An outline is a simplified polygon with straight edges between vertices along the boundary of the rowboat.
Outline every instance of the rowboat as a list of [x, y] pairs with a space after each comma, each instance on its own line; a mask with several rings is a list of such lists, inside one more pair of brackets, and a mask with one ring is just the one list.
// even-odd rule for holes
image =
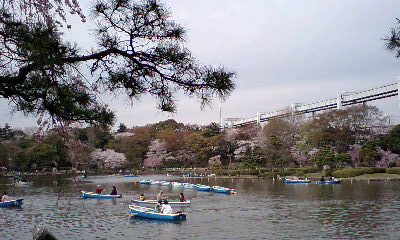
[[140, 180], [139, 183], [142, 184], [151, 184], [151, 180]]
[[161, 185], [163, 186], [167, 186], [171, 185], [171, 183], [167, 181], [161, 181]]
[[97, 193], [81, 191], [81, 197], [85, 199], [86, 198], [103, 199], [109, 199], [122, 198], [122, 196], [121, 194], [115, 195], [98, 194]]
[[213, 190], [212, 187], [204, 185], [199, 185], [197, 189], [197, 190], [201, 191], [205, 191], [210, 192]]
[[184, 184], [184, 188], [187, 189], [194, 189], [198, 188], [198, 185], [196, 184]]
[[23, 199], [15, 199], [17, 200], [13, 200], [2, 202], [0, 202], [0, 208], [9, 207], [20, 207], [23, 203]]
[[[151, 207], [155, 207], [153, 206], [157, 205], [157, 200], [142, 200], [144, 201], [139, 200], [135, 200], [133, 198], [132, 202], [136, 205], [138, 206]], [[190, 201], [180, 202], [168, 201], [168, 204], [172, 206], [170, 207], [190, 207]]]
[[149, 183], [152, 185], [159, 185], [162, 183], [160, 181], [156, 181], [154, 180]]
[[225, 187], [213, 186], [213, 191], [217, 193], [230, 194], [236, 193], [234, 189], [226, 188]]
[[142, 206], [129, 205], [130, 213], [131, 217], [136, 217], [152, 219], [163, 220], [185, 220], [186, 218], [186, 214], [184, 213], [179, 213], [165, 214], [157, 212], [153, 209], [152, 208], [140, 207]]
[[330, 184], [341, 184], [341, 182], [338, 178], [337, 180], [322, 181], [318, 181], [315, 183], [321, 185]]
[[172, 187], [183, 187], [183, 184], [178, 182], [173, 182], [171, 183]]
[[285, 183], [290, 184], [304, 184], [311, 183], [311, 180], [305, 179], [291, 179], [285, 178]]
[[32, 184], [32, 182], [17, 181], [15, 183], [16, 186], [28, 186]]

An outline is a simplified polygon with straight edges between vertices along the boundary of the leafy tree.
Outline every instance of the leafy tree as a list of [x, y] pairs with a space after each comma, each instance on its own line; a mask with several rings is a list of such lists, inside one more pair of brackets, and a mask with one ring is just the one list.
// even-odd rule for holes
[[117, 130], [117, 133], [122, 133], [127, 131], [127, 128], [125, 124], [121, 123], [120, 124]]
[[327, 146], [323, 146], [317, 153], [314, 157], [313, 160], [314, 163], [321, 169], [326, 165], [330, 167], [330, 169], [332, 169], [336, 168], [337, 162], [336, 154], [332, 147]]
[[88, 143], [90, 147], [104, 149], [105, 147], [108, 143], [111, 138], [112, 140], [112, 136], [108, 127], [103, 125], [102, 126], [96, 125], [98, 126], [93, 126], [86, 129], [87, 133]]
[[286, 165], [290, 162], [294, 162], [292, 157], [290, 153], [290, 148], [295, 145], [296, 142], [299, 137], [297, 126], [290, 122], [283, 119], [273, 119], [264, 126], [263, 131], [266, 138], [266, 144], [267, 158], [273, 166], [281, 168], [282, 171]]
[[399, 154], [400, 154], [400, 124], [395, 126], [394, 126], [388, 134], [381, 139], [380, 144], [382, 147], [382, 148], [387, 150], [387, 149], [394, 153]]
[[[136, 99], [145, 94], [150, 94], [158, 100], [158, 107], [164, 111], [176, 111], [174, 96], [179, 89], [187, 95], [199, 98], [202, 105], [209, 104], [214, 97], [225, 99], [233, 90], [235, 73], [224, 68], [200, 65], [184, 45], [186, 30], [170, 18], [171, 14], [163, 4], [156, 0], [144, 0], [140, 1], [130, 0], [98, 0], [92, 7], [92, 14], [95, 25], [94, 34], [97, 39], [97, 47], [85, 55], [83, 48], [65, 39], [56, 21], [47, 10], [35, 17], [25, 17], [24, 10], [16, 8], [6, 0], [2, 0], [0, 11], [0, 96], [10, 101], [17, 109], [27, 114], [47, 114], [55, 121], [81, 121], [97, 124], [112, 124], [115, 115], [99, 99], [99, 95], [106, 91], [117, 93], [123, 92], [131, 99]], [[93, 81], [86, 81], [79, 72], [88, 65]], [[43, 3], [27, 2], [37, 10], [48, 5]], [[60, 1], [50, 0], [49, 4], [64, 7]], [[79, 6], [72, 6], [73, 12], [81, 13]], [[17, 0], [25, 5], [25, 1]]]
[[57, 151], [55, 147], [49, 144], [43, 143], [39, 143], [27, 149], [21, 149], [17, 151], [14, 157], [14, 163], [16, 169], [26, 171], [45, 168], [56, 167], [59, 159], [58, 158]]
[[380, 133], [375, 131], [377, 126], [381, 126], [386, 123], [386, 119], [382, 112], [379, 111], [376, 107], [359, 105], [347, 108], [343, 110], [335, 110], [326, 112], [319, 115], [306, 125], [305, 130], [306, 141], [310, 143], [312, 147], [319, 147], [327, 145], [334, 147], [335, 151], [342, 153], [347, 151], [351, 145], [371, 139]]
[[351, 156], [347, 153], [339, 153], [338, 155], [337, 153], [336, 159], [336, 163], [337, 163], [336, 167], [339, 167], [352, 166], [352, 160]]
[[64, 140], [59, 134], [55, 132], [50, 132], [43, 141], [43, 143], [48, 144], [54, 147], [55, 151], [55, 158], [53, 159], [53, 163], [59, 167], [69, 167], [72, 165], [71, 164], [68, 160], [68, 150], [64, 142]]
[[221, 133], [219, 124], [218, 124], [214, 122], [209, 125], [207, 126], [206, 127], [203, 133], [204, 137], [211, 137], [219, 135]]
[[396, 58], [399, 58], [400, 56], [400, 19], [396, 18], [399, 25], [395, 27], [392, 28], [388, 37], [384, 38], [384, 42], [385, 40], [387, 50], [395, 53]]
[[8, 123], [6, 123], [4, 127], [5, 128], [0, 128], [0, 138], [4, 140], [8, 140], [12, 138], [14, 134], [13, 135], [13, 131], [12, 129]]
[[147, 126], [145, 127], [137, 127], [132, 130], [134, 134], [133, 136], [124, 137], [112, 139], [107, 143], [107, 148], [115, 150], [117, 152], [124, 153], [128, 161], [131, 163], [132, 167], [138, 168], [142, 167], [145, 156], [148, 151], [148, 148], [152, 140], [151, 131], [151, 127]]
[[359, 154], [361, 160], [364, 165], [369, 167], [374, 166], [376, 162], [380, 159], [380, 155], [377, 148], [377, 144], [375, 142], [371, 141], [368, 141], [363, 144]]
[[10, 155], [10, 150], [11, 150], [9, 146], [8, 145], [4, 143], [0, 143], [0, 166], [4, 167], [8, 167]]

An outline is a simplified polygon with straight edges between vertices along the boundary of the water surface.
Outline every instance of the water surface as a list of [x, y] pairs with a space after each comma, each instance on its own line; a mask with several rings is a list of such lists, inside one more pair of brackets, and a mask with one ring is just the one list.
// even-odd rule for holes
[[[24, 206], [19, 209], [0, 209], [0, 239], [32, 239], [32, 230], [36, 224], [44, 222], [52, 234], [61, 239], [272, 239], [400, 239], [400, 182], [385, 182], [347, 181], [340, 185], [292, 184], [286, 185], [282, 181], [241, 179], [185, 179], [154, 175], [141, 178], [128, 178], [111, 176], [91, 177], [78, 185], [69, 180], [58, 177], [33, 177], [33, 187], [14, 187], [3, 183], [0, 188], [8, 191], [10, 195], [24, 198]], [[181, 191], [192, 203], [191, 208], [184, 209], [188, 220], [176, 223], [129, 218], [128, 207], [132, 198], [137, 198], [142, 192], [149, 198], [154, 198], [161, 189], [169, 199], [177, 199]], [[230, 187], [238, 190], [239, 194], [233, 196], [183, 189], [175, 189], [168, 187], [136, 184], [142, 178], [164, 180], [172, 180]], [[80, 200], [78, 189], [92, 191], [100, 184], [111, 192], [111, 186], [115, 185], [118, 191], [123, 194], [123, 199], [107, 200]]]

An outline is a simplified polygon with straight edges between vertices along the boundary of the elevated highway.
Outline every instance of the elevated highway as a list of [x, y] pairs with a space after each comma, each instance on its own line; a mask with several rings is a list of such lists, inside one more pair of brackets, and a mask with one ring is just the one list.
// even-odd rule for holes
[[399, 96], [400, 88], [400, 80], [398, 82], [362, 91], [358, 92], [339, 92], [336, 98], [329, 99], [312, 103], [304, 104], [296, 103], [285, 109], [267, 113], [257, 113], [256, 116], [247, 118], [230, 118], [221, 120], [221, 124], [222, 128], [240, 127], [251, 124], [260, 124], [274, 118], [280, 118], [302, 114], [314, 113], [331, 109], [341, 109], [346, 106], [364, 103], [375, 100], [385, 98], [396, 96]]

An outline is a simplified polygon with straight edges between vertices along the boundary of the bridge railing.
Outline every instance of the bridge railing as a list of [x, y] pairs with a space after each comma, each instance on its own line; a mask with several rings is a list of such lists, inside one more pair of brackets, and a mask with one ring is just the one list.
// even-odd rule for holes
[[292, 115], [310, 113], [332, 109], [337, 108], [339, 109], [343, 106], [345, 106], [362, 103], [369, 101], [395, 96], [399, 94], [400, 82], [397, 82], [383, 86], [382, 86], [367, 90], [354, 93], [339, 93], [337, 98], [333, 98], [325, 100], [307, 104], [293, 104], [291, 108], [287, 108], [285, 109], [267, 113], [257, 113], [256, 117], [245, 118], [238, 121], [234, 121], [224, 122], [223, 125], [225, 127], [234, 127], [241, 126], [249, 124], [258, 124], [269, 120], [274, 118], [285, 117]]

